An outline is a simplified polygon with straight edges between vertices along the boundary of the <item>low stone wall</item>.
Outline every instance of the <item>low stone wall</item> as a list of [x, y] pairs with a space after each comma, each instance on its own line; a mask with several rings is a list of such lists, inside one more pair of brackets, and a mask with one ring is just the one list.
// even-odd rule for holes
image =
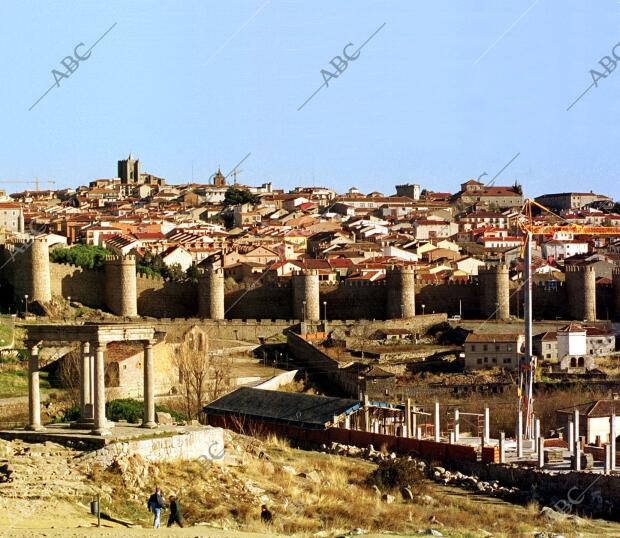
[[492, 482], [497, 480], [502, 486], [517, 487], [523, 491], [530, 491], [535, 492], [536, 497], [546, 503], [553, 503], [558, 511], [571, 511], [578, 512], [599, 513], [597, 499], [601, 499], [615, 507], [620, 506], [620, 476], [575, 471], [563, 472], [532, 468], [510, 464], [492, 464], [479, 462], [461, 461], [450, 461], [448, 466], [464, 473], [477, 476], [481, 480]]
[[216, 427], [203, 427], [172, 435], [111, 443], [103, 448], [90, 453], [86, 456], [93, 463], [97, 463], [107, 468], [119, 457], [137, 454], [149, 462], [166, 462], [201, 459], [217, 461], [216, 456], [223, 451], [224, 443], [223, 429]]

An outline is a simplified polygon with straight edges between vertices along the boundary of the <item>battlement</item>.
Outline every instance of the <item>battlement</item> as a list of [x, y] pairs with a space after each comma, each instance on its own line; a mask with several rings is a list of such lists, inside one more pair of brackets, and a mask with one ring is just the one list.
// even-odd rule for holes
[[133, 255], [111, 255], [104, 257], [104, 263], [112, 263], [125, 264], [123, 263], [132, 264], [136, 264], [136, 257]]
[[412, 266], [398, 266], [392, 265], [387, 268], [387, 273], [392, 274], [415, 274], [415, 268]]
[[303, 269], [305, 270], [294, 271], [293, 270], [292, 275], [297, 277], [302, 276], [319, 276], [319, 270], [315, 269]]
[[587, 266], [569, 265], [564, 268], [565, 273], [594, 273], [595, 271], [594, 267], [590, 265]]
[[481, 267], [478, 271], [479, 275], [486, 274], [497, 274], [508, 273], [509, 269], [507, 265], [503, 264], [496, 265], [486, 264], [485, 267]]
[[223, 268], [200, 268], [199, 271], [199, 276], [201, 277], [205, 277], [211, 275], [211, 274], [224, 276], [224, 272]]

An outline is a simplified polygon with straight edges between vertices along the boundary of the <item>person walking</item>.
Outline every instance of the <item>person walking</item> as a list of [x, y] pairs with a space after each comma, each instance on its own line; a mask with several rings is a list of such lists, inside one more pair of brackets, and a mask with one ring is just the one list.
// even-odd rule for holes
[[160, 520], [161, 510], [165, 508], [165, 504], [159, 487], [157, 487], [155, 491], [149, 498], [147, 504], [148, 509], [152, 512], [154, 517], [153, 522], [153, 528], [160, 528]]
[[168, 520], [167, 527], [171, 527], [176, 522], [182, 529], [184, 526], [182, 520], [182, 516], [180, 510], [179, 502], [174, 495], [169, 495], [169, 502], [170, 514]]

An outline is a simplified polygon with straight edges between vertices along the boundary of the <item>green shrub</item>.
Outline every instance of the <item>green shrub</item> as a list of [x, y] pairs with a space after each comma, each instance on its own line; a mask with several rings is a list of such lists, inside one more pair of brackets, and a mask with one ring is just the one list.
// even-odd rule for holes
[[103, 267], [104, 258], [114, 253], [100, 246], [86, 245], [79, 244], [69, 248], [59, 248], [53, 249], [50, 253], [50, 261], [58, 263], [66, 263], [71, 264], [88, 269], [98, 269]]
[[[139, 423], [142, 421], [144, 408], [143, 401], [127, 398], [125, 399], [117, 399], [106, 403], [106, 418], [114, 422], [123, 420], [132, 423]], [[51, 423], [64, 423], [74, 421], [78, 419], [80, 415], [79, 405], [74, 405], [63, 414], [53, 419]], [[186, 420], [185, 416], [164, 406], [155, 405], [155, 410], [170, 413], [175, 421], [181, 421]]]
[[382, 490], [392, 490], [396, 488], [413, 487], [419, 486], [423, 479], [422, 473], [418, 470], [414, 461], [401, 458], [393, 460], [388, 460], [382, 461], [376, 469], [370, 473], [366, 480], [368, 485], [375, 486]]

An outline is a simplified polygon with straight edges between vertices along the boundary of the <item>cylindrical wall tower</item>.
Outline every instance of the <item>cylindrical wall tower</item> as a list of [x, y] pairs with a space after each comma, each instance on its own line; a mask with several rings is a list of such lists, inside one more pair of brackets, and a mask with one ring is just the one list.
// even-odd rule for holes
[[136, 261], [134, 256], [107, 256], [104, 263], [105, 271], [105, 292], [106, 304], [112, 313], [125, 317], [134, 317], [138, 316], [137, 301]]
[[304, 321], [320, 321], [320, 294], [319, 275], [318, 270], [305, 270], [294, 274], [292, 278], [293, 288], [293, 310], [295, 318]]
[[387, 288], [386, 299], [386, 319], [409, 318], [415, 317], [415, 308], [416, 304], [415, 297], [415, 269], [410, 266], [394, 267], [388, 269], [386, 275]]
[[593, 266], [569, 266], [565, 266], [565, 277], [570, 318], [576, 320], [592, 321], [596, 320], [596, 278]]
[[225, 299], [224, 274], [222, 269], [217, 269], [209, 268], [202, 271], [199, 277], [198, 286], [199, 297], [198, 298], [198, 315], [203, 318], [213, 319], [216, 320], [225, 318]]
[[479, 269], [480, 301], [480, 307], [483, 317], [488, 318], [493, 318], [504, 321], [509, 319], [510, 315], [509, 269], [507, 265], [501, 264], [496, 266], [489, 266]]
[[620, 267], [613, 267], [613, 297], [614, 313], [614, 317], [616, 320], [620, 320]]
[[28, 294], [28, 302], [38, 302], [45, 303], [51, 300], [51, 283], [48, 244], [46, 238], [35, 238], [30, 240], [18, 241], [12, 246], [14, 258], [13, 267], [13, 275], [15, 298], [18, 303], [24, 300]]

